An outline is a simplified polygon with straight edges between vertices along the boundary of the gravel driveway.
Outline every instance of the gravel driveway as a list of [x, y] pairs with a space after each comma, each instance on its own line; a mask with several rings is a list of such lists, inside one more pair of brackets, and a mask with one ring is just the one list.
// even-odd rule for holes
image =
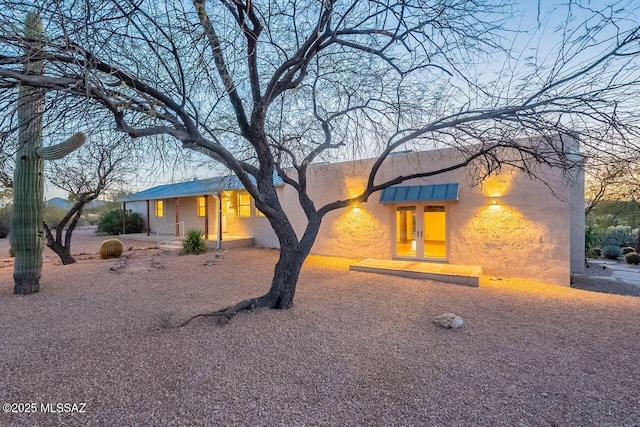
[[[210, 319], [197, 319], [183, 329], [163, 329], [196, 313], [219, 308], [267, 291], [277, 252], [249, 247], [188, 257], [155, 250], [132, 250], [127, 260], [84, 259], [69, 267], [45, 263], [41, 292], [25, 297], [12, 295], [12, 267], [0, 268], [0, 403], [36, 403], [36, 413], [0, 413], [0, 426], [100, 425], [105, 426], [319, 425], [323, 426], [412, 425], [640, 426], [640, 298], [596, 293], [528, 282], [488, 281], [475, 288], [347, 271], [348, 260], [311, 257], [302, 272], [294, 307], [286, 311], [261, 310], [240, 314], [224, 327], [215, 326]], [[460, 330], [443, 330], [432, 323], [432, 317], [451, 310], [465, 317]], [[60, 413], [41, 413], [60, 408]]]

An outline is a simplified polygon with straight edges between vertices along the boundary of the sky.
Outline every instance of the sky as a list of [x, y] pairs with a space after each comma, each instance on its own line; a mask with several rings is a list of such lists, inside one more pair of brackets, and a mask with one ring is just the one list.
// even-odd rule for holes
[[[530, 54], [543, 58], [557, 47], [559, 36], [554, 30], [561, 29], [566, 18], [566, 8], [562, 10], [556, 8], [560, 2], [553, 0], [523, 0], [514, 10], [512, 25], [531, 30], [528, 32], [514, 35], [513, 44], [518, 49], [524, 49], [526, 45]], [[195, 178], [206, 178], [220, 174], [226, 174], [224, 168], [213, 166], [213, 161], [207, 161], [205, 165], [201, 164], [194, 167], [192, 163], [184, 162], [179, 159], [173, 159], [161, 168], [154, 168], [142, 176], [134, 178], [127, 184], [127, 189], [138, 191], [158, 185], [189, 180]], [[45, 188], [45, 196], [49, 199], [55, 197], [67, 198], [66, 192], [47, 184]], [[581, 2], [593, 8], [599, 8], [607, 2], [601, 0], [585, 1]], [[630, 20], [622, 25], [633, 25], [638, 22], [638, 15], [630, 16]], [[573, 13], [579, 16], [583, 12], [575, 4], [572, 8]], [[496, 64], [495, 73], [499, 72], [503, 64]], [[601, 37], [606, 37], [608, 33], [602, 33]]]

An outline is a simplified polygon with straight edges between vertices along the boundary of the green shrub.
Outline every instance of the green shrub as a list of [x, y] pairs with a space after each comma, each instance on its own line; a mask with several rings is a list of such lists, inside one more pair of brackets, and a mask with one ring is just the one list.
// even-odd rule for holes
[[8, 224], [4, 223], [5, 222], [0, 221], [0, 238], [5, 238], [8, 236], [10, 228], [9, 228]]
[[625, 255], [632, 252], [635, 252], [635, 249], [636, 248], [628, 246], [630, 247], [623, 247], [622, 250], [623, 255]]
[[184, 254], [194, 254], [196, 255], [207, 252], [207, 248], [204, 233], [203, 231], [196, 229], [187, 230], [187, 234], [183, 242], [183, 250]]
[[[116, 208], [104, 212], [100, 217], [98, 221], [98, 232], [115, 235], [122, 233], [122, 210]], [[141, 215], [128, 209], [126, 212], [126, 227], [125, 234], [136, 233], [141, 233], [143, 230], [143, 221]]]
[[640, 264], [640, 254], [636, 252], [630, 252], [625, 255], [625, 261], [629, 264], [633, 264], [637, 265]]
[[615, 260], [619, 258], [622, 252], [620, 247], [616, 245], [607, 245], [602, 248], [602, 253], [605, 258]]
[[52, 229], [57, 228], [59, 223], [63, 220], [67, 213], [67, 210], [57, 206], [53, 205], [45, 205], [44, 212], [44, 216], [43, 221]]
[[602, 249], [598, 248], [599, 247], [595, 247], [591, 249], [591, 255], [594, 257], [598, 258], [602, 256]]
[[597, 237], [593, 226], [587, 226], [585, 229], [585, 253], [586, 257], [593, 257], [593, 249], [597, 243]]
[[631, 246], [635, 244], [636, 238], [630, 226], [618, 225], [620, 226], [612, 226], [608, 227], [602, 240], [604, 245], [614, 245], [620, 247]]

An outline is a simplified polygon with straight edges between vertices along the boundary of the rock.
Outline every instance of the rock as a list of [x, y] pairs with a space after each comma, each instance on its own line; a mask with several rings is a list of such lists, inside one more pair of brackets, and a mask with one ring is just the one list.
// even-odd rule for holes
[[127, 251], [133, 251], [133, 247], [132, 246], [128, 248]]
[[454, 313], [446, 313], [441, 315], [437, 316], [433, 319], [434, 323], [435, 323], [444, 328], [451, 329], [455, 329], [460, 328], [463, 324], [463, 317], [459, 316]]

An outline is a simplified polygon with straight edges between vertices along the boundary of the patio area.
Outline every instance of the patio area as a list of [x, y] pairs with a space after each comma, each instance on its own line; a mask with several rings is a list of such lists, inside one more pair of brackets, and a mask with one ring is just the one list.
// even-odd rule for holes
[[[125, 260], [82, 259], [69, 267], [45, 262], [41, 292], [26, 297], [12, 295], [12, 268], [0, 268], [0, 323], [12, 326], [0, 329], [1, 402], [86, 402], [86, 413], [1, 413], [0, 425], [25, 426], [58, 424], [75, 425], [558, 425], [637, 425], [640, 412], [638, 356], [640, 341], [634, 338], [640, 328], [640, 298], [597, 293], [526, 281], [488, 281], [477, 288], [399, 277], [348, 271], [354, 260], [310, 256], [302, 271], [293, 308], [284, 311], [258, 310], [239, 314], [222, 328], [206, 317], [179, 329], [167, 328], [195, 314], [218, 309], [267, 292], [278, 251], [252, 248], [217, 251], [197, 256], [180, 256], [178, 252], [135, 248]], [[452, 311], [464, 317], [464, 326], [456, 331], [441, 329], [432, 322], [433, 316]]]

